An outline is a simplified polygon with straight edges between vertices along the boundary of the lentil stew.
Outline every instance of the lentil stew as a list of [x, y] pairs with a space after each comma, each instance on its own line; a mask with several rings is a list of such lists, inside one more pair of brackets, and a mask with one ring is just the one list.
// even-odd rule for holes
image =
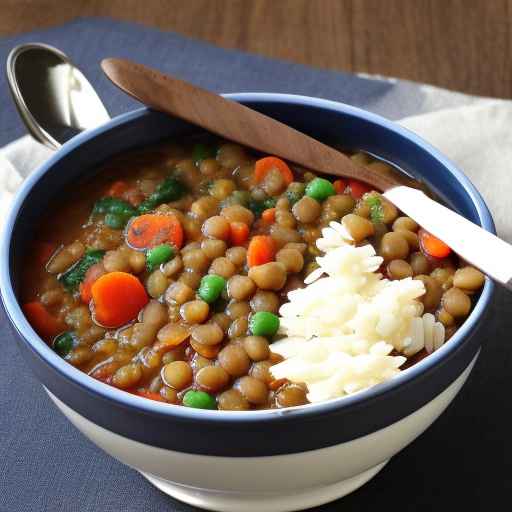
[[[422, 281], [427, 292], [421, 298], [425, 311], [430, 312], [445, 326], [447, 340], [470, 313], [475, 295], [485, 282], [482, 274], [459, 259], [448, 247], [401, 213], [377, 192], [361, 182], [319, 176], [271, 156], [257, 155], [238, 145], [205, 137], [172, 143], [120, 155], [104, 165], [96, 177], [61, 195], [65, 198], [42, 221], [27, 259], [22, 298], [24, 312], [34, 329], [61, 357], [93, 378], [144, 398], [202, 409], [243, 410], [290, 407], [308, 403], [306, 385], [272, 377], [269, 368], [283, 359], [271, 350], [279, 328], [279, 309], [289, 291], [303, 286], [304, 277], [317, 268], [315, 259], [320, 253], [315, 244], [325, 226], [340, 219], [357, 244], [371, 243], [384, 261], [381, 271], [389, 280], [411, 277]], [[350, 156], [364, 165], [386, 168], [386, 164], [359, 152]], [[410, 365], [427, 355], [424, 349], [406, 362]]]

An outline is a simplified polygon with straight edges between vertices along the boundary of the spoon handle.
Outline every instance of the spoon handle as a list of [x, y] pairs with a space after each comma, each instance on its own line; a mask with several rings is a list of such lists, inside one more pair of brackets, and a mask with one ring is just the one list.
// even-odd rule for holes
[[308, 168], [329, 174], [358, 179], [372, 184], [382, 190], [386, 190], [398, 184], [397, 179], [386, 175], [382, 175], [357, 164], [340, 152], [278, 121], [221, 96], [129, 60], [109, 58], [102, 61], [101, 65], [104, 72], [113, 83], [141, 102], [157, 110], [165, 112], [199, 126], [218, 135], [266, 153], [279, 156]]
[[512, 291], [512, 246], [453, 211], [427, 197], [423, 192], [409, 187], [400, 186], [387, 191], [384, 195], [403, 212], [411, 217], [425, 229], [449, 245], [457, 254], [489, 276]]

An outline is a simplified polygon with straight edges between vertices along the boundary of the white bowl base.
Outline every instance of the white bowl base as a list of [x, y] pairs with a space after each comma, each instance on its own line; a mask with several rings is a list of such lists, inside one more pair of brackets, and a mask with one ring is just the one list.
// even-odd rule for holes
[[385, 465], [388, 461], [382, 463], [348, 479], [329, 485], [309, 488], [301, 492], [295, 492], [291, 494], [259, 493], [254, 494], [238, 492], [217, 491], [186, 486], [165, 480], [144, 472], [139, 472], [151, 483], [164, 493], [178, 500], [203, 509], [219, 512], [262, 512], [289, 512], [307, 509], [333, 501], [350, 493], [362, 486], [376, 475]]
[[465, 370], [445, 389], [429, 402], [409, 415], [377, 431], [336, 445], [298, 453], [255, 457], [228, 457], [185, 453], [153, 446], [125, 437], [99, 426], [70, 408], [47, 390], [51, 398], [72, 423], [97, 445], [111, 455], [141, 473], [153, 484], [165, 493], [179, 500], [204, 509], [222, 512], [284, 512], [302, 510], [338, 499], [360, 487], [374, 476], [390, 458], [421, 434], [445, 409], [456, 395], [466, 380], [477, 358], [478, 353]]

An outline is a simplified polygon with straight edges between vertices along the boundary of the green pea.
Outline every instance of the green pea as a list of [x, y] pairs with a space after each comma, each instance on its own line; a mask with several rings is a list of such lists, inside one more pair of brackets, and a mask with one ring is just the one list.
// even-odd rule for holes
[[154, 270], [162, 264], [170, 260], [174, 257], [174, 249], [171, 245], [167, 244], [162, 244], [147, 251], [146, 256], [146, 265], [148, 272], [152, 272]]
[[193, 408], [204, 409], [216, 409], [216, 402], [215, 398], [206, 392], [200, 391], [189, 390], [185, 394], [182, 401], [185, 406]]
[[73, 347], [75, 339], [74, 333], [70, 332], [64, 332], [59, 335], [54, 339], [53, 344], [53, 348], [56, 353], [62, 357], [64, 357], [69, 354]]
[[280, 324], [279, 319], [276, 315], [270, 312], [262, 311], [257, 312], [251, 316], [249, 324], [249, 328], [251, 332], [254, 336], [262, 336], [266, 337], [271, 338], [277, 333]]
[[226, 280], [222, 277], [218, 275], [214, 274], [204, 276], [201, 280], [200, 285], [198, 292], [198, 294], [202, 300], [210, 304], [217, 300], [226, 286]]
[[336, 194], [334, 187], [331, 182], [323, 178], [315, 178], [311, 181], [310, 181], [306, 187], [305, 194], [319, 201], [323, 201], [328, 197]]
[[122, 215], [114, 213], [107, 213], [105, 216], [105, 224], [109, 227], [113, 229], [117, 229], [118, 230], [123, 229], [127, 221], [125, 219]]

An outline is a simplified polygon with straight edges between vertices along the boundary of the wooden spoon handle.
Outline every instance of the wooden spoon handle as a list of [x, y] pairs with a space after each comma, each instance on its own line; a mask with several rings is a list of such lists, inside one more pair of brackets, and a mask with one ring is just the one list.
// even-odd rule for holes
[[226, 99], [221, 96], [129, 60], [109, 58], [101, 62], [102, 69], [110, 80], [127, 93], [148, 106], [185, 120], [228, 139], [253, 148], [265, 153], [278, 156], [313, 170], [335, 175], [357, 179], [369, 183], [383, 191], [397, 185], [399, 181], [393, 177], [379, 174], [356, 163], [340, 152], [278, 121], [233, 101]]

